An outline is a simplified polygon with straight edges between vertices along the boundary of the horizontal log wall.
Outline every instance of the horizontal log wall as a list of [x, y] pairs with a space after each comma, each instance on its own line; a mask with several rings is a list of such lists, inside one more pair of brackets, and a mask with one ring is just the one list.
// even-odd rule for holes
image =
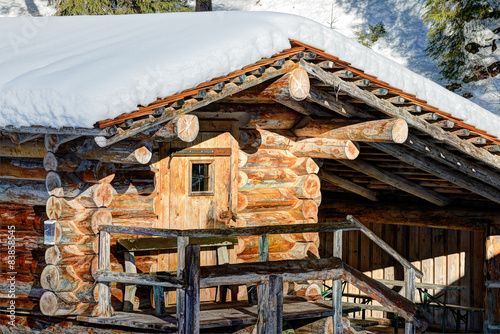
[[[484, 293], [483, 269], [484, 259], [484, 234], [480, 231], [462, 231], [415, 226], [392, 225], [371, 223], [366, 225], [398, 252], [408, 259], [425, 274], [422, 280], [417, 279], [418, 282], [459, 286], [466, 286], [465, 290], [452, 290], [448, 291], [447, 303], [464, 306], [483, 307]], [[370, 277], [375, 278], [394, 280], [404, 280], [403, 268], [397, 262], [358, 231], [351, 231], [343, 234], [343, 260], [348, 264], [360, 270]], [[320, 235], [320, 251], [322, 257], [331, 256], [333, 240], [331, 232]], [[483, 313], [472, 313], [469, 322], [469, 330], [481, 330]], [[433, 324], [442, 324], [442, 311], [433, 311]], [[366, 310], [366, 317], [383, 317], [382, 312]], [[455, 321], [448, 310], [447, 319], [447, 326], [455, 326]], [[359, 294], [358, 290], [351, 286], [347, 286], [345, 292]], [[404, 296], [404, 288], [394, 287], [395, 290]], [[416, 291], [416, 301], [420, 303], [420, 296]], [[344, 301], [354, 302], [353, 298], [344, 298]], [[435, 295], [439, 290], [429, 292]]]

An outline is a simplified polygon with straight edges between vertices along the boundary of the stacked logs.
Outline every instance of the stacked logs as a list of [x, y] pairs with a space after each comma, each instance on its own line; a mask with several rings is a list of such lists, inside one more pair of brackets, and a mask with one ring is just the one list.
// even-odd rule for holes
[[[239, 155], [238, 210], [237, 214], [240, 224], [247, 226], [283, 224], [316, 223], [320, 198], [320, 181], [317, 175], [319, 168], [312, 158], [306, 157], [297, 157], [287, 150], [263, 148], [252, 154], [246, 153], [240, 150]], [[309, 257], [319, 257], [318, 247], [319, 237], [317, 233], [299, 233], [290, 235], [269, 235], [269, 260], [302, 259]], [[236, 250], [238, 260], [243, 262], [252, 261], [258, 261], [258, 236], [244, 236], [239, 238]], [[320, 296], [321, 290], [317, 282], [304, 282], [287, 285], [287, 291], [291, 294], [312, 298]]]
[[[92, 139], [80, 140], [73, 137], [65, 138], [48, 134], [45, 138], [45, 147], [49, 152], [44, 156], [43, 165], [47, 173], [45, 181], [46, 189], [50, 196], [46, 204], [46, 212], [49, 219], [55, 220], [55, 245], [47, 249], [45, 253], [46, 266], [43, 271], [40, 278], [41, 285], [46, 291], [40, 299], [40, 308], [43, 314], [53, 316], [60, 316], [84, 314], [92, 314], [97, 301], [94, 295], [94, 282], [92, 274], [97, 267], [98, 239], [98, 227], [103, 224], [112, 224], [113, 217], [111, 211], [116, 196], [120, 196], [127, 184], [127, 179], [123, 177], [117, 167], [123, 164], [147, 164], [153, 156], [151, 142], [139, 141], [122, 142], [105, 149], [99, 148]], [[154, 192], [153, 178], [151, 178], [149, 191]], [[145, 185], [139, 189], [146, 189]], [[114, 183], [119, 191], [115, 190]]]
[[[194, 140], [198, 133], [198, 123], [196, 117], [189, 115], [181, 116], [152, 133], [140, 135], [130, 141], [123, 141], [105, 148], [99, 147], [94, 139], [81, 140], [73, 137], [45, 136], [45, 147], [48, 152], [44, 157], [43, 165], [47, 172], [45, 181], [47, 191], [51, 197], [47, 200], [46, 211], [48, 218], [55, 221], [55, 245], [47, 249], [45, 253], [46, 266], [41, 273], [41, 285], [47, 291], [40, 297], [40, 308], [43, 314], [53, 316], [80, 315], [96, 315], [99, 295], [92, 276], [98, 268], [98, 234], [100, 225], [122, 225], [140, 227], [156, 227], [158, 218], [155, 212], [155, 203], [156, 199], [154, 159], [151, 141], [143, 140], [152, 135], [159, 141], [171, 141], [177, 139], [188, 141]], [[124, 272], [124, 258], [116, 250], [117, 239], [131, 237], [130, 235], [111, 234], [112, 255], [111, 260], [111, 270]], [[157, 261], [157, 255], [135, 255], [135, 264], [138, 272], [149, 272]], [[111, 283], [112, 308], [123, 308], [124, 286]], [[137, 290], [134, 307], [151, 306], [149, 290]]]
[[[114, 182], [93, 185], [80, 195], [70, 199], [53, 196], [48, 200], [46, 208], [49, 219], [57, 220], [55, 232], [55, 245], [47, 249], [45, 253], [45, 261], [47, 265], [41, 276], [42, 287], [49, 291], [45, 292], [40, 302], [41, 311], [46, 315], [59, 316], [81, 314], [92, 314], [98, 297], [94, 293], [93, 274], [98, 266], [98, 229], [100, 225], [114, 225], [113, 216], [125, 217], [134, 213], [134, 200], [138, 195], [131, 190], [126, 193], [120, 193], [114, 188]], [[152, 217], [154, 196], [148, 196], [149, 202], [143, 201], [145, 207]], [[123, 265], [119, 266], [119, 260], [113, 256], [113, 269], [123, 271]], [[122, 296], [123, 292], [115, 285], [113, 291], [113, 296]], [[139, 268], [147, 272], [152, 263], [149, 258], [145, 267], [138, 265]], [[135, 217], [129, 220], [138, 224], [139, 218]], [[121, 189], [126, 186], [121, 183], [115, 187]], [[112, 298], [119, 303], [124, 299]], [[148, 219], [148, 226], [151, 226], [152, 219]], [[149, 192], [154, 193], [154, 185]], [[129, 188], [135, 189], [132, 183]], [[73, 301], [68, 304], [65, 300]], [[137, 262], [142, 263], [139, 257]]]
[[[155, 174], [147, 164], [152, 158], [151, 144], [143, 141], [131, 141], [112, 146], [110, 150], [105, 150], [101, 161], [84, 160], [77, 156], [52, 152], [48, 152], [44, 159], [44, 167], [49, 170], [46, 180], [47, 190], [51, 196], [47, 201], [46, 210], [49, 219], [56, 220], [55, 237], [55, 245], [47, 249], [45, 256], [46, 266], [41, 275], [41, 286], [47, 290], [41, 297], [40, 308], [45, 315], [57, 316], [93, 314], [99, 297], [92, 277], [98, 266], [98, 234], [100, 225], [122, 225], [148, 227], [155, 227], [157, 217], [154, 212], [154, 202], [156, 197], [154, 181]], [[115, 284], [112, 289], [114, 307], [121, 307], [123, 300], [123, 288]], [[137, 257], [138, 270], [148, 272], [155, 260], [148, 257]], [[112, 270], [123, 271], [123, 260], [112, 257]], [[113, 235], [112, 245], [116, 245], [116, 240], [124, 236]], [[89, 166], [92, 170], [79, 171], [82, 165]], [[93, 158], [98, 156], [85, 152], [86, 156]], [[126, 164], [118, 164], [119, 160]]]
[[29, 311], [36, 307], [43, 291], [39, 284], [39, 277], [45, 265], [43, 255], [46, 248], [43, 244], [43, 229], [41, 221], [43, 217], [43, 211], [41, 207], [15, 204], [0, 204], [0, 252], [1, 256], [0, 261], [0, 308], [8, 308], [14, 299], [16, 310]]

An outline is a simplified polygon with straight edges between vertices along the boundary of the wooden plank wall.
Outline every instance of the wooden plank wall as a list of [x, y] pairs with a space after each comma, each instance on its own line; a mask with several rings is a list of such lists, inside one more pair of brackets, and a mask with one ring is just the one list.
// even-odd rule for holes
[[[423, 282], [441, 284], [465, 286], [464, 290], [448, 291], [448, 303], [476, 307], [483, 307], [484, 295], [484, 278], [483, 274], [484, 258], [484, 233], [478, 232], [448, 230], [424, 227], [382, 224], [365, 224], [368, 227], [410, 261], [424, 273]], [[366, 237], [357, 231], [344, 232], [343, 239], [343, 260], [348, 264], [363, 271], [367, 275], [374, 278], [394, 279], [404, 280], [403, 268]], [[331, 256], [332, 248], [332, 233], [326, 233], [321, 236], [320, 252], [322, 257]], [[472, 317], [469, 321], [469, 329], [476, 330], [482, 330], [483, 313], [471, 313]], [[442, 324], [442, 311], [435, 311], [433, 315], [433, 324]], [[375, 311], [366, 311], [367, 317], [381, 317], [383, 312]], [[452, 316], [449, 311], [446, 320], [448, 326], [456, 326]], [[358, 294], [357, 289], [351, 286], [346, 286], [346, 292]], [[403, 288], [393, 288], [400, 293], [404, 294]], [[417, 302], [420, 302], [420, 296], [416, 293]], [[430, 291], [435, 294], [440, 291]], [[361, 317], [360, 312], [356, 317]]]

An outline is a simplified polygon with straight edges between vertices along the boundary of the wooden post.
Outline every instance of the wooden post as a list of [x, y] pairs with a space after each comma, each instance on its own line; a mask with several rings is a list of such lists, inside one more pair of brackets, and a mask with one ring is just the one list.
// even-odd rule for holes
[[257, 334], [269, 334], [274, 333], [269, 326], [269, 311], [270, 313], [269, 306], [270, 306], [269, 299], [269, 281], [264, 283], [259, 283], [258, 288], [258, 314], [256, 328], [257, 326]]
[[[186, 254], [186, 248], [189, 244], [189, 237], [177, 237], [177, 277], [181, 279], [185, 278], [184, 274]], [[186, 295], [184, 289], [177, 289], [177, 296], [176, 309], [178, 328], [178, 334], [186, 334], [184, 326], [185, 320], [185, 301]]]
[[[258, 247], [259, 262], [265, 262], [269, 261], [269, 234], [261, 234], [258, 238]], [[266, 292], [268, 289], [268, 283], [258, 283], [257, 293], [259, 306], [264, 303], [266, 299]]]
[[281, 275], [269, 275], [269, 294], [268, 299], [269, 303], [268, 310], [268, 322], [267, 326], [271, 333], [282, 333], [283, 303], [283, 279]]
[[[405, 297], [410, 301], [413, 303], [415, 302], [415, 281], [416, 283], [415, 274], [415, 270], [412, 268], [405, 268]], [[409, 321], [405, 321], [405, 334], [415, 334], [416, 332], [415, 326]]]
[[261, 262], [265, 262], [269, 261], [269, 235], [267, 234], [263, 234], [259, 235], [259, 261]]
[[161, 317], [162, 317], [166, 316], [165, 299], [165, 292], [164, 287], [158, 286], [154, 286], [153, 288], [155, 307], [155, 312], [156, 316]]
[[[342, 315], [342, 283], [341, 279], [337, 279], [332, 281], [332, 293], [333, 315], [333, 322], [334, 334], [343, 334]], [[340, 258], [342, 257], [342, 229], [337, 231], [333, 232], [333, 257]]]
[[[123, 311], [129, 312], [133, 311], [133, 307], [137, 286], [129, 284], [125, 286], [124, 300], [123, 307]], [[130, 273], [137, 273], [137, 268], [136, 268], [134, 252], [124, 252], [125, 262], [125, 272]], [[155, 303], [158, 301], [155, 297]]]
[[[228, 264], [229, 262], [229, 256], [227, 246], [223, 245], [225, 246], [221, 246], [217, 247], [217, 264], [219, 265], [224, 264]], [[225, 303], [227, 298], [227, 294], [228, 286], [218, 286], [217, 291], [216, 298], [216, 302]]]
[[[111, 304], [111, 294], [110, 283], [98, 283], [99, 291], [99, 300], [97, 312], [96, 316], [101, 317], [109, 317], [112, 315]], [[105, 231], [100, 231], [99, 240], [99, 270], [110, 270], [110, 233]]]
[[185, 304], [185, 321], [184, 325], [186, 334], [197, 334], [200, 330], [199, 324], [200, 308], [200, 245], [187, 245], [185, 255], [185, 274], [186, 286], [185, 297], [186, 295]]
[[[485, 242], [485, 260], [486, 280], [491, 281], [500, 281], [500, 227], [496, 224], [492, 224], [488, 230]], [[495, 288], [491, 287], [486, 289], [485, 302], [484, 328], [486, 333], [496, 333], [496, 331], [487, 327], [500, 323], [500, 288]], [[500, 220], [496, 219], [496, 223]]]

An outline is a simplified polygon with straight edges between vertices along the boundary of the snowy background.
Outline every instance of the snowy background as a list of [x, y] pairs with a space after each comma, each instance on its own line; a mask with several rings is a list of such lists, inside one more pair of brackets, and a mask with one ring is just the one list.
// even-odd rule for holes
[[[424, 8], [425, 0], [247, 0], [213, 0], [213, 11], [273, 11], [300, 15], [316, 21], [326, 27], [351, 38], [355, 38], [355, 32], [363, 22], [368, 23], [383, 22], [387, 31], [387, 35], [376, 42], [371, 49], [376, 52], [441, 85], [445, 84], [440, 78], [434, 62], [424, 54], [426, 40], [427, 28], [423, 21]], [[54, 7], [48, 5], [48, 0], [0, 0], [0, 17], [31, 16], [43, 16], [52, 15], [55, 11]], [[465, 88], [480, 98], [472, 100], [477, 103], [495, 113], [500, 114], [499, 93], [493, 84], [492, 80], [484, 80]], [[481, 116], [485, 113], [480, 113], [471, 117], [471, 113], [453, 112], [447, 108], [440, 108], [484, 129], [488, 127], [490, 133], [500, 134], [500, 126], [492, 131], [492, 126], [484, 126], [487, 121]], [[370, 64], [370, 56], [366, 59], [357, 60], [343, 57], [343, 60], [349, 61], [369, 72], [369, 68], [378, 68], [377, 64]], [[397, 87], [411, 93], [416, 93], [412, 82], [405, 82]], [[470, 106], [467, 102], [463, 107], [458, 103], [453, 103], [449, 106], [458, 109], [466, 109]], [[493, 56], [493, 60], [500, 60], [500, 47]], [[420, 94], [420, 98], [427, 99], [431, 105], [434, 99], [430, 96], [424, 96]], [[113, 117], [108, 111], [102, 110], [101, 116]], [[388, 73], [388, 77], [397, 77], [400, 73]], [[495, 78], [500, 87], [500, 75]], [[379, 75], [380, 79], [384, 80], [384, 76]], [[390, 70], [398, 72], [398, 68]], [[342, 56], [338, 52], [335, 56]]]

